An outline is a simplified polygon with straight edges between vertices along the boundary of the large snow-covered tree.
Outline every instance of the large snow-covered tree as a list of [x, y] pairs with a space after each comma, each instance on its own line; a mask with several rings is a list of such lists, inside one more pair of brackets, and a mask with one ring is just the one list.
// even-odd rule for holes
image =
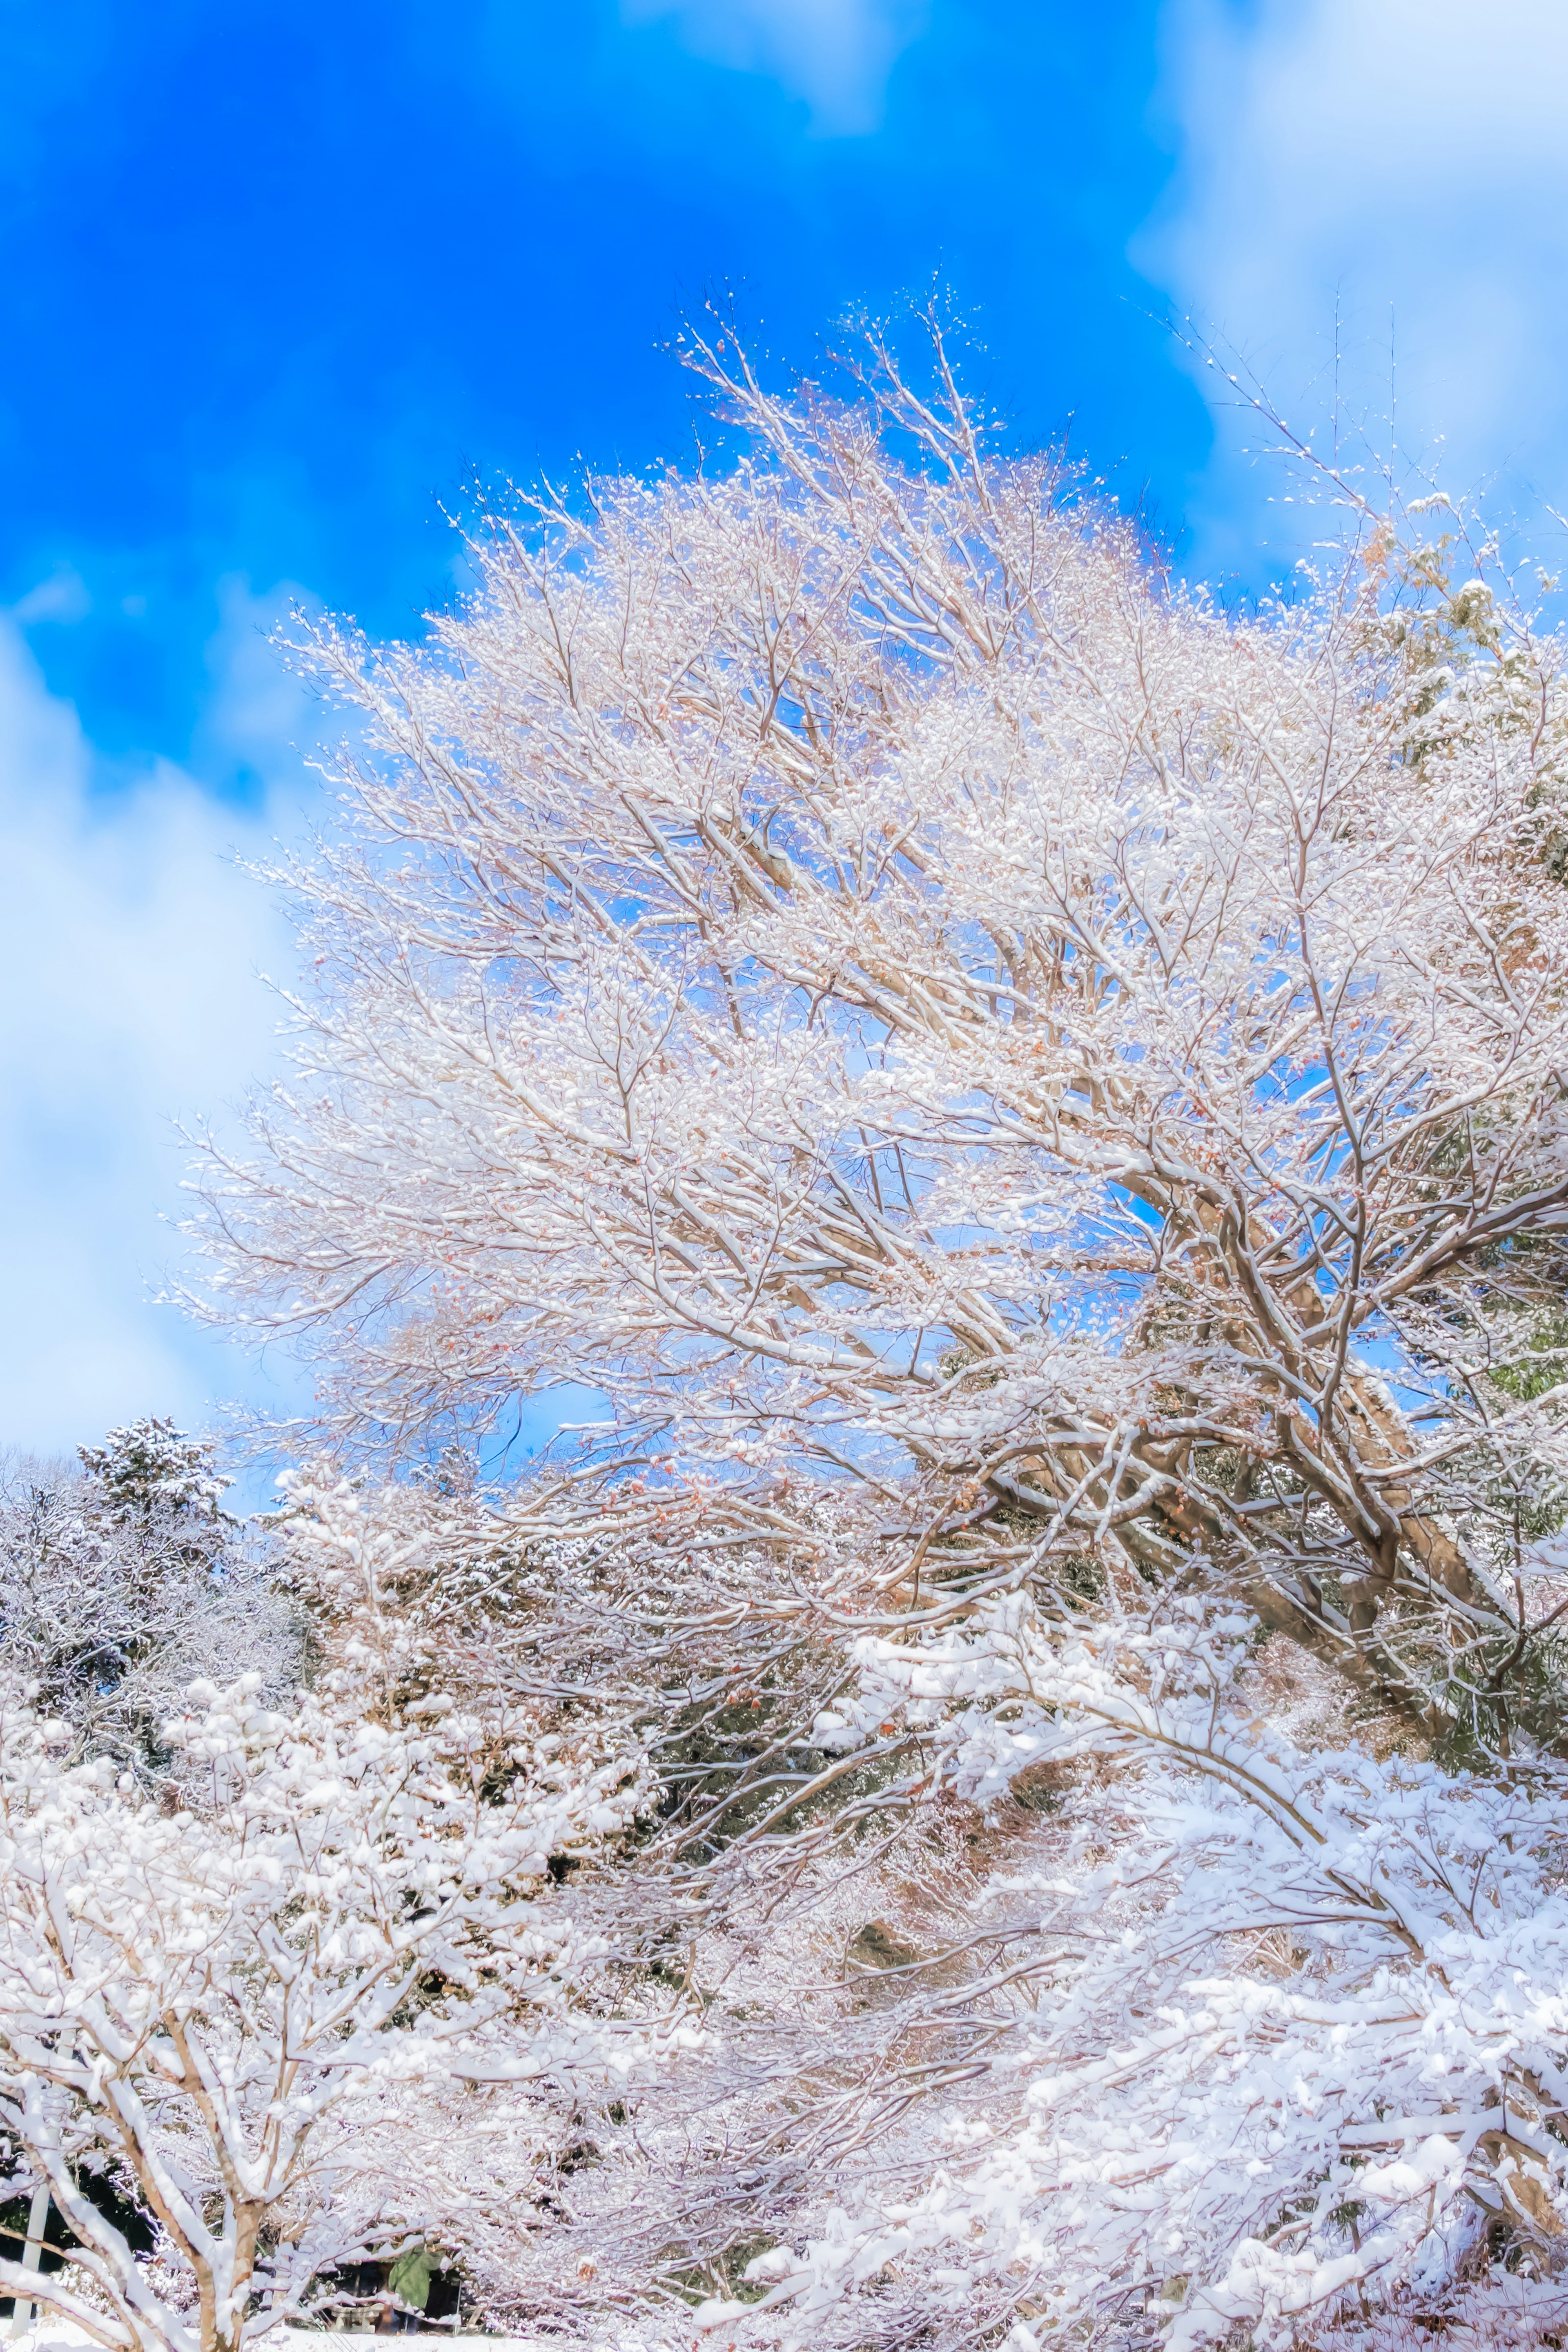
[[[638, 2127], [646, 2230], [609, 2186], [624, 2280], [708, 2276], [704, 2323], [817, 2344], [954, 2340], [981, 2307], [1022, 2344], [1114, 2316], [1185, 2347], [1458, 2272], [1482, 2226], [1546, 2266], [1563, 2229], [1563, 1681], [1568, 994], [1562, 655], [1452, 535], [1354, 506], [1351, 542], [1286, 599], [1237, 615], [1179, 586], [1056, 459], [1005, 457], [936, 349], [929, 390], [873, 334], [852, 401], [771, 394], [723, 337], [690, 350], [743, 437], [728, 471], [594, 484], [487, 516], [471, 543], [478, 586], [414, 647], [319, 629], [307, 657], [360, 717], [342, 836], [294, 873], [316, 979], [298, 1001], [296, 1074], [257, 1114], [251, 1158], [206, 1158], [214, 1309], [257, 1336], [312, 1337], [337, 1371], [329, 1410], [344, 1441], [438, 1442], [571, 1384], [604, 1401], [468, 1556], [640, 1564], [602, 1623], [668, 1708], [660, 1886], [737, 2007], [727, 2057]], [[834, 1836], [888, 1910], [923, 1882], [907, 1853], [956, 1801], [980, 1809], [946, 1923], [862, 1919], [835, 1980], [810, 1925], [843, 1898]]]

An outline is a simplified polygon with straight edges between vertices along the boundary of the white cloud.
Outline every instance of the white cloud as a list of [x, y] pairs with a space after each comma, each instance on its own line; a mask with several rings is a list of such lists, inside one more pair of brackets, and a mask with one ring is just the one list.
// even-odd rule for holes
[[82, 619], [91, 609], [91, 596], [79, 574], [69, 564], [62, 564], [48, 577], [37, 584], [10, 609], [12, 620], [25, 625], [40, 621], [73, 622]]
[[810, 105], [815, 127], [823, 131], [852, 134], [874, 129], [880, 121], [887, 79], [895, 59], [924, 27], [925, 0], [622, 0], [623, 21], [637, 25], [674, 16], [679, 37], [694, 53], [733, 68], [769, 75]]
[[[290, 634], [290, 614], [298, 608], [319, 611], [319, 602], [293, 582], [282, 582], [258, 596], [243, 574], [228, 574], [216, 583], [219, 625], [206, 646], [206, 664], [211, 685], [193, 748], [199, 759], [209, 759], [217, 769], [245, 767], [256, 785], [297, 798], [314, 792], [314, 778], [301, 761], [317, 745], [323, 714], [280, 657], [272, 638], [280, 625]], [[327, 724], [327, 735], [335, 742], [350, 724], [340, 713]]]
[[[1342, 413], [1374, 412], [1374, 439], [1386, 445], [1392, 308], [1399, 448], [1423, 462], [1437, 457], [1448, 488], [1489, 488], [1489, 505], [1531, 514], [1568, 500], [1568, 17], [1561, 0], [1517, 0], [1488, 11], [1466, 0], [1264, 0], [1244, 9], [1225, 0], [1171, 0], [1164, 100], [1175, 120], [1182, 154], [1170, 202], [1134, 249], [1137, 263], [1203, 325], [1227, 337], [1253, 361], [1289, 416], [1329, 416], [1336, 294], [1342, 313]], [[1280, 484], [1243, 469], [1237, 444], [1249, 436], [1226, 425], [1197, 517], [1212, 552], [1227, 555], [1255, 533], [1260, 499]]]
[[[170, 1115], [217, 1111], [273, 1060], [277, 1006], [256, 972], [287, 973], [290, 945], [267, 894], [235, 869], [232, 850], [266, 851], [283, 805], [258, 815], [217, 804], [179, 771], [160, 763], [131, 789], [94, 795], [94, 755], [72, 708], [49, 695], [14, 619], [0, 620], [0, 866], [5, 904], [0, 932], [0, 1213], [5, 1230], [5, 1345], [0, 1349], [0, 1441], [52, 1450], [97, 1434], [116, 1419], [152, 1410], [202, 1423], [214, 1398], [267, 1389], [247, 1361], [204, 1339], [149, 1296], [180, 1244], [159, 1213], [178, 1213], [183, 1156], [170, 1136]], [[256, 719], [256, 679], [231, 660], [219, 684], [215, 725]]]

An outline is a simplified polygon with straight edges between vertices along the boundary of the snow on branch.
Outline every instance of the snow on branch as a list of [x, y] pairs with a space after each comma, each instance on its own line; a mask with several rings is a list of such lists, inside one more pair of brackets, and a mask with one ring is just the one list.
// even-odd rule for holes
[[1180, 2347], [1362, 2323], [1507, 2261], [1548, 2279], [1563, 2239], [1563, 1521], [1568, 1513], [1568, 861], [1562, 646], [1513, 605], [1491, 554], [1355, 503], [1350, 541], [1283, 599], [1236, 614], [1168, 580], [1133, 530], [1057, 457], [1008, 457], [936, 333], [919, 380], [873, 328], [841, 397], [770, 388], [722, 330], [686, 346], [734, 435], [730, 467], [522, 497], [473, 524], [474, 592], [417, 645], [380, 646], [325, 624], [295, 651], [358, 714], [339, 834], [289, 875], [314, 974], [293, 1005], [295, 1070], [257, 1112], [247, 1154], [203, 1154], [208, 1313], [256, 1339], [286, 1333], [322, 1358], [327, 1433], [342, 1453], [434, 1451], [560, 1391], [598, 1399], [508, 1496], [306, 1482], [288, 1536], [334, 1650], [328, 1699], [358, 1686], [384, 1719], [461, 1688], [633, 1723], [657, 1804], [602, 1868], [625, 1987], [675, 1989], [703, 2011], [701, 2052], [581, 2125], [587, 2155], [490, 2263], [497, 2309], [654, 2310], [681, 2342], [1034, 2345], [1105, 2328]]

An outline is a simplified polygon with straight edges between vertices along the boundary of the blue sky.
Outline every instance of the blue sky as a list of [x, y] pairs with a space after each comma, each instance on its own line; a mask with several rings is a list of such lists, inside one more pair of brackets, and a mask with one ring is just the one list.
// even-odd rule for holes
[[309, 820], [313, 718], [271, 662], [264, 630], [296, 593], [398, 634], [454, 592], [454, 541], [440, 514], [470, 478], [678, 459], [691, 444], [689, 388], [661, 347], [708, 292], [727, 294], [779, 360], [809, 366], [837, 314], [945, 281], [977, 325], [985, 383], [1028, 442], [1063, 432], [1169, 535], [1191, 569], [1255, 586], [1293, 554], [1272, 476], [1159, 317], [1189, 314], [1251, 356], [1291, 415], [1323, 413], [1338, 302], [1343, 404], [1385, 446], [1391, 315], [1401, 446], [1555, 542], [1568, 493], [1563, 416], [1568, 11], [1519, 0], [1489, 21], [1443, 0], [225, 0], [0, 2], [0, 881], [9, 1024], [0, 1038], [0, 1191], [16, 1265], [0, 1373], [0, 1440], [57, 1445], [137, 1409], [202, 1418], [211, 1400], [267, 1385], [147, 1299], [174, 1244], [158, 1219], [178, 1202], [167, 1115], [219, 1108], [268, 1066], [274, 1013], [256, 971], [287, 973], [288, 945], [274, 913], [225, 861]]
[[774, 7], [618, 10], [614, 0], [243, 0], [132, 9], [121, 0], [67, 0], [62, 9], [13, 8], [24, 71], [13, 69], [0, 319], [16, 365], [0, 406], [0, 594], [15, 598], [68, 566], [93, 599], [90, 615], [39, 626], [33, 641], [51, 688], [72, 696], [102, 750], [185, 758], [219, 790], [246, 782], [224, 745], [197, 740], [220, 580], [298, 580], [377, 632], [405, 630], [449, 585], [450, 540], [436, 509], [474, 465], [489, 473], [647, 461], [689, 446], [688, 388], [659, 348], [708, 289], [732, 289], [771, 350], [804, 360], [846, 303], [948, 278], [990, 342], [997, 388], [1028, 435], [1055, 436], [1074, 410], [1091, 446], [1176, 494], [1207, 443], [1205, 414], [1144, 313], [1153, 298], [1124, 257], [1169, 168], [1145, 119], [1156, 68], [1156, 11], [1140, 0], [1100, 11], [1014, 0], [883, 10], [873, 0], [778, 0]]

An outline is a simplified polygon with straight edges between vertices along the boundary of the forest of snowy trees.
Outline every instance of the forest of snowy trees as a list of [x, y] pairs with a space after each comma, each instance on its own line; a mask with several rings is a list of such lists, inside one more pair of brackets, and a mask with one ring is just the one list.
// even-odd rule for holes
[[[1230, 614], [1192, 590], [1060, 458], [1007, 456], [934, 345], [917, 378], [871, 332], [847, 397], [769, 392], [724, 335], [686, 347], [733, 437], [704, 470], [515, 500], [475, 526], [473, 593], [410, 646], [322, 625], [294, 653], [354, 729], [319, 844], [276, 880], [297, 909], [308, 983], [290, 1004], [290, 1075], [255, 1108], [246, 1148], [202, 1143], [193, 1312], [315, 1361], [319, 1401], [259, 1519], [231, 1517], [219, 1450], [156, 1419], [0, 1482], [0, 2112], [13, 2236], [0, 2277], [116, 2352], [234, 2352], [285, 2322], [341, 2326], [373, 2310], [376, 2267], [423, 2245], [455, 2276], [464, 2325], [625, 2352], [1524, 2346], [1568, 2341], [1568, 716], [1564, 649], [1444, 501], [1379, 501], [1331, 479], [1343, 539], [1282, 601]], [[522, 1473], [485, 1474], [520, 1405], [559, 1432]], [[65, 2260], [25, 2264], [26, 2219], [45, 2187]]]

